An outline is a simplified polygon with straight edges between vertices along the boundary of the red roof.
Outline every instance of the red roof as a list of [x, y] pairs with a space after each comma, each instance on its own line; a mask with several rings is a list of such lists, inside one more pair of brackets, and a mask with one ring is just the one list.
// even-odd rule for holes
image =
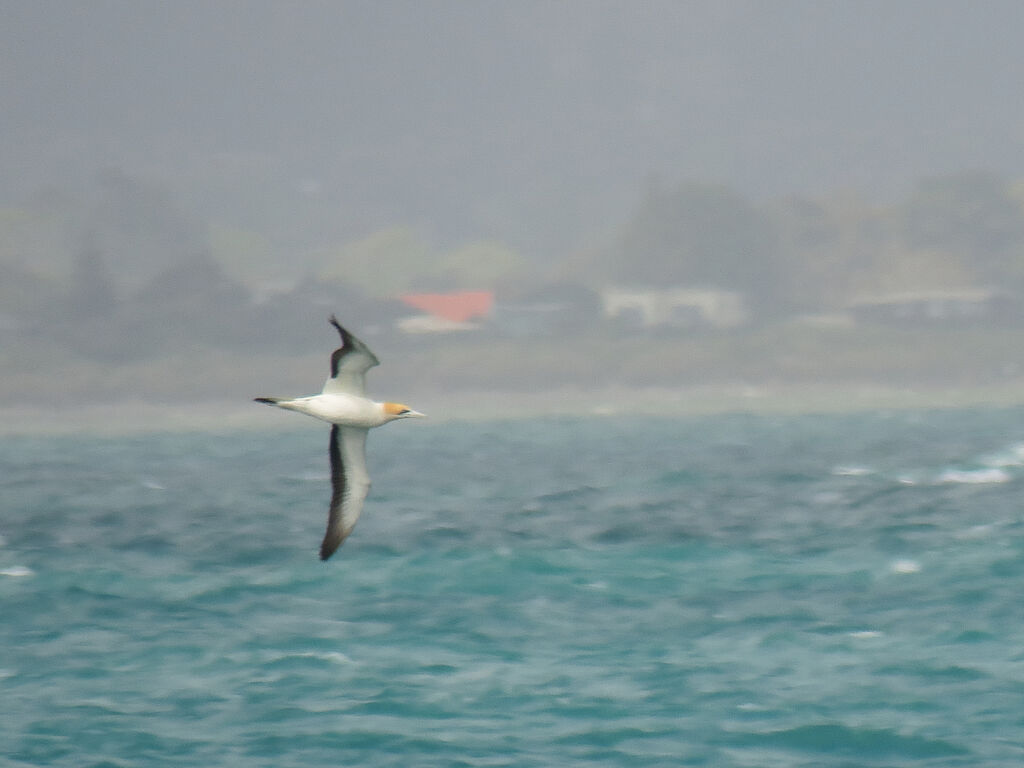
[[410, 306], [435, 316], [458, 323], [488, 316], [492, 309], [494, 301], [494, 293], [489, 291], [477, 291], [473, 292], [407, 294], [400, 296], [401, 301]]

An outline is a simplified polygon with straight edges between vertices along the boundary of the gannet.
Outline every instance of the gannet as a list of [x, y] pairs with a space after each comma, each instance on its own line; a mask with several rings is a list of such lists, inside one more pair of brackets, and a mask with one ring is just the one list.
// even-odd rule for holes
[[391, 402], [375, 402], [365, 396], [365, 375], [369, 369], [379, 364], [378, 359], [366, 345], [340, 325], [333, 313], [328, 320], [340, 333], [342, 345], [331, 354], [330, 376], [326, 381], [320, 394], [295, 398], [258, 397], [254, 401], [306, 414], [331, 424], [329, 449], [332, 489], [327, 529], [320, 548], [320, 560], [327, 560], [351, 533], [360, 515], [371, 484], [366, 468], [365, 443], [368, 430], [398, 419], [421, 417], [425, 415], [402, 404]]

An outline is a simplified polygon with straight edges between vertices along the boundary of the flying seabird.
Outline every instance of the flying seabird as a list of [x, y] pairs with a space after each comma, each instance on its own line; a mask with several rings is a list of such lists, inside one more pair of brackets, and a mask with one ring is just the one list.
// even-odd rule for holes
[[358, 519], [371, 484], [366, 468], [365, 443], [368, 430], [398, 419], [421, 417], [425, 415], [398, 403], [373, 401], [365, 396], [365, 373], [380, 362], [366, 345], [340, 325], [333, 313], [329, 320], [341, 335], [342, 345], [331, 354], [330, 376], [326, 381], [320, 394], [295, 398], [257, 397], [255, 401], [306, 414], [331, 424], [329, 450], [332, 490], [326, 534], [320, 548], [320, 560], [327, 560], [351, 533]]

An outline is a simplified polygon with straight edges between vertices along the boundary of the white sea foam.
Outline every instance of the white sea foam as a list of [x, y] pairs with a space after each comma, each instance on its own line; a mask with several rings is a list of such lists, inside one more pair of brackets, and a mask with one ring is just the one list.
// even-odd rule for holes
[[866, 639], [877, 638], [883, 636], [882, 632], [875, 630], [861, 630], [848, 633], [850, 637], [858, 639]]
[[853, 465], [855, 466], [837, 466], [832, 469], [832, 474], [838, 476], [848, 476], [853, 477], [870, 475], [875, 471], [867, 467], [859, 466]]
[[901, 574], [913, 574], [921, 571], [921, 566], [919, 562], [911, 559], [902, 559], [893, 562], [890, 567], [893, 572]]
[[337, 664], [350, 664], [354, 663], [353, 659], [341, 652], [324, 652], [322, 653], [311, 653], [307, 655]]
[[972, 470], [962, 470], [950, 469], [943, 472], [937, 477], [937, 482], [944, 483], [983, 484], [994, 483], [1005, 483], [1012, 479], [1010, 474], [1004, 469], [996, 467]]
[[26, 577], [33, 576], [34, 572], [30, 568], [23, 566], [18, 565], [12, 566], [0, 570], [0, 576], [19, 577]]

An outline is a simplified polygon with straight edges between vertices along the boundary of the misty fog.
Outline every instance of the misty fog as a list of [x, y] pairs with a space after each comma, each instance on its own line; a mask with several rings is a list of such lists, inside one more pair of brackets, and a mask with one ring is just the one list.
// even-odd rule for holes
[[629, 393], [654, 390], [680, 408], [690, 396], [750, 405], [779, 391], [891, 392], [1018, 402], [1024, 383], [1024, 104], [1017, 96], [1024, 73], [1017, 2], [452, 2], [1, 2], [0, 7], [0, 398], [4, 408], [61, 409], [116, 400], [157, 408], [184, 402], [245, 402], [254, 394], [303, 394], [318, 390], [336, 338], [325, 319], [332, 312], [373, 347], [383, 362], [370, 384], [449, 414], [463, 401], [482, 411], [549, 394], [561, 404], [614, 410]]

